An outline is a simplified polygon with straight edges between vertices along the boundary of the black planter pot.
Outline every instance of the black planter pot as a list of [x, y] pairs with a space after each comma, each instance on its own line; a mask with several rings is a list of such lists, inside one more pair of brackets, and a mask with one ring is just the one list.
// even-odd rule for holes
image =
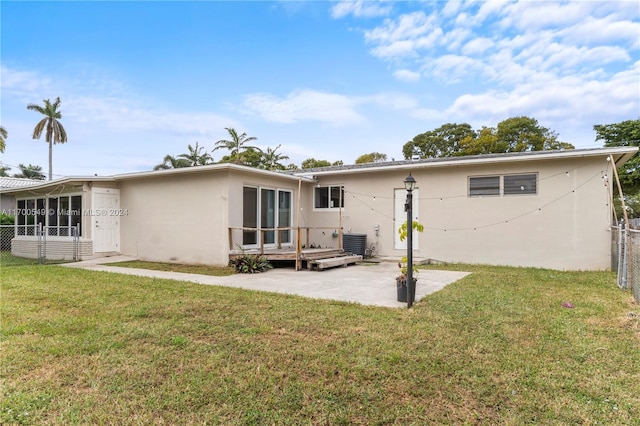
[[[405, 279], [397, 278], [397, 302], [407, 302], [407, 281], [405, 277]], [[411, 300], [415, 302], [415, 292], [416, 288], [417, 278], [413, 278], [413, 283], [412, 287]]]

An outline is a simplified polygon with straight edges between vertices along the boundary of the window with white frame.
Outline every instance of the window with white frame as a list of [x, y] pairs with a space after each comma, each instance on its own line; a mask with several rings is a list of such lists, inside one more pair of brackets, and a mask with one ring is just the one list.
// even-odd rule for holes
[[40, 225], [46, 228], [48, 236], [73, 236], [75, 232], [71, 229], [78, 229], [78, 235], [81, 235], [82, 195], [62, 195], [64, 196], [17, 199], [16, 219], [17, 227], [17, 235], [36, 235], [35, 228]]
[[257, 230], [247, 229], [243, 230], [243, 246], [259, 245], [261, 237], [264, 245], [283, 244], [292, 244], [292, 234], [290, 229], [277, 229], [281, 228], [290, 228], [292, 223], [292, 192], [287, 190], [270, 188], [245, 186], [243, 190], [243, 227]]
[[537, 195], [537, 183], [538, 177], [537, 173], [527, 173], [525, 174], [515, 174], [487, 176], [470, 176], [468, 179], [468, 195], [471, 197], [494, 196], [533, 195]]
[[322, 186], [314, 188], [314, 209], [337, 209], [341, 207], [344, 208], [344, 186]]

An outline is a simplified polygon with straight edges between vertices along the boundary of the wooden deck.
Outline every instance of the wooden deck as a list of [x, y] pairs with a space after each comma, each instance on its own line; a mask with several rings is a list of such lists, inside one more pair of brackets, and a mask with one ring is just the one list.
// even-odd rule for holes
[[[307, 269], [324, 269], [324, 267], [318, 267], [318, 264], [322, 264], [334, 266], [352, 264], [362, 260], [362, 256], [348, 256], [343, 249], [328, 248], [320, 249], [302, 249], [300, 256], [300, 260]], [[284, 261], [297, 261], [296, 248], [286, 248], [265, 248], [262, 254], [265, 258], [271, 262]], [[229, 253], [229, 258], [232, 259], [247, 254], [260, 254], [260, 249], [249, 249], [245, 250], [234, 250]], [[315, 262], [318, 261], [328, 260], [329, 259], [335, 260], [331, 262]]]

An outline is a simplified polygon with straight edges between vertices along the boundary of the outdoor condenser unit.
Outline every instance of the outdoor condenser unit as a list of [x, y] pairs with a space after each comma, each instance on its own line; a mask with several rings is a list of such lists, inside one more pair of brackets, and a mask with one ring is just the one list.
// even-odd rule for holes
[[363, 234], [347, 233], [349, 234], [343, 234], [343, 248], [345, 252], [363, 256], [365, 256], [367, 235]]

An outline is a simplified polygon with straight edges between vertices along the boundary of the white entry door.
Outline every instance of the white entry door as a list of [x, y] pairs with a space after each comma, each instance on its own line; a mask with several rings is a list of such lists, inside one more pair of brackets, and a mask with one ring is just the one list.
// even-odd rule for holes
[[[394, 189], [394, 248], [398, 250], [407, 250], [407, 240], [400, 241], [398, 230], [403, 223], [407, 221], [407, 212], [405, 212], [405, 206], [407, 191], [404, 189]], [[419, 197], [419, 193], [418, 189], [413, 189], [413, 202], [412, 206], [413, 220], [418, 222], [419, 214], [418, 203]], [[413, 249], [416, 250], [419, 248], [419, 233], [415, 230], [413, 233]]]
[[120, 220], [119, 199], [119, 189], [94, 189], [92, 201], [93, 235], [93, 245], [95, 253], [104, 252], [119, 252], [119, 224]]

